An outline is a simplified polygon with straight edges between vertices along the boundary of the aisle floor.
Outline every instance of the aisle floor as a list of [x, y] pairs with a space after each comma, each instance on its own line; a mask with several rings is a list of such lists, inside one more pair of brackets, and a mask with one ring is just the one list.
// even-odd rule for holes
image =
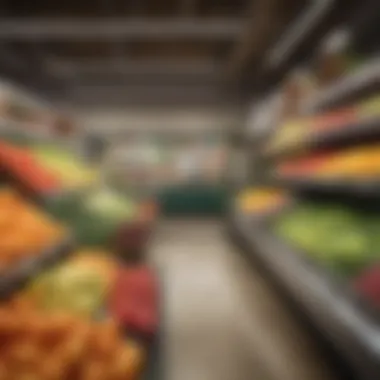
[[216, 221], [194, 220], [172, 220], [161, 222], [152, 244], [151, 259], [158, 267], [163, 275], [164, 301], [164, 313], [163, 326], [165, 339], [163, 343], [165, 380], [322, 380], [329, 380], [334, 378], [327, 368], [324, 359], [316, 348], [309, 333], [301, 328], [282, 300], [259, 273], [248, 268], [244, 260], [227, 241], [222, 224]]

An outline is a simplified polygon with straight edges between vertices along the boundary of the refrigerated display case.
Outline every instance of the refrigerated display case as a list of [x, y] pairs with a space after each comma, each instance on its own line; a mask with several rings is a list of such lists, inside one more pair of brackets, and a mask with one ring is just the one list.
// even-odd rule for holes
[[[248, 258], [261, 262], [281, 289], [286, 292], [343, 360], [355, 378], [373, 380], [380, 372], [380, 323], [379, 302], [380, 286], [378, 264], [380, 260], [378, 233], [380, 211], [378, 206], [380, 183], [380, 162], [376, 147], [380, 139], [380, 120], [379, 107], [380, 83], [379, 44], [371, 33], [369, 40], [364, 39], [364, 30], [372, 30], [369, 25], [357, 28], [364, 23], [361, 18], [359, 23], [347, 23], [341, 27], [348, 32], [339, 40], [335, 31], [321, 39], [321, 48], [305, 62], [313, 84], [313, 89], [299, 98], [298, 105], [281, 119], [257, 149], [256, 156], [261, 168], [261, 174], [252, 173], [245, 186], [253, 193], [243, 202], [236, 201], [231, 205], [229, 219], [234, 236], [244, 248]], [[251, 195], [269, 189], [288, 194], [290, 200], [286, 207], [276, 208], [279, 198], [272, 193], [266, 209], [273, 212], [262, 213], [263, 198]]]

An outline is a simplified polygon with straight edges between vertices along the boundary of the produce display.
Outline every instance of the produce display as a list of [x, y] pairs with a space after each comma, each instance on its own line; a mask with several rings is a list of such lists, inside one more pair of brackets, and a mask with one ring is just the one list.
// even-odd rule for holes
[[[271, 93], [282, 98], [284, 107], [281, 117], [267, 128], [263, 138], [252, 142], [247, 134], [241, 138], [250, 141], [245, 149], [252, 161], [246, 184], [256, 184], [255, 190], [260, 193], [268, 184], [280, 192], [286, 192], [291, 202], [268, 218], [249, 219], [244, 216], [246, 209], [258, 207], [262, 203], [254, 201], [253, 195], [238, 193], [234, 202], [239, 205], [230, 216], [233, 235], [252, 261], [259, 261], [275, 281], [323, 336], [323, 340], [330, 345], [349, 374], [354, 373], [356, 378], [371, 380], [379, 377], [380, 369], [380, 324], [380, 127], [379, 52], [379, 40], [376, 32], [379, 24], [378, 10], [374, 4], [358, 5], [345, 15], [339, 14], [339, 23], [331, 27], [331, 32], [316, 33], [317, 48], [302, 60], [297, 58], [298, 50], [293, 51], [295, 65], [289, 64], [289, 73], [282, 71], [275, 86], [268, 80], [260, 93], [255, 94], [254, 103], [261, 103]], [[251, 121], [247, 116], [246, 125], [254, 129]], [[265, 103], [266, 111], [270, 113], [270, 106]], [[300, 34], [300, 42], [307, 43]], [[297, 77], [293, 74], [298, 72], [302, 74]]]
[[[69, 193], [48, 200], [41, 210], [11, 188], [6, 187], [0, 190], [0, 231], [3, 235], [0, 240], [0, 268], [3, 273], [18, 263], [22, 264], [62, 242], [71, 232], [77, 237], [76, 242], [79, 246], [66, 261], [60, 262], [49, 268], [31, 273], [34, 277], [11, 291], [17, 292], [0, 303], [0, 379], [15, 379], [58, 380], [71, 379], [138, 380], [144, 370], [149, 346], [155, 338], [158, 326], [158, 290], [154, 274], [143, 266], [132, 268], [123, 268], [115, 256], [116, 250], [101, 248], [112, 242], [112, 237], [121, 239], [126, 250], [126, 240], [131, 239], [132, 245], [136, 243], [136, 238], [122, 230], [123, 223], [141, 225], [146, 237], [157, 215], [157, 208], [155, 202], [133, 199], [105, 188]], [[13, 160], [20, 164], [34, 158], [20, 150], [22, 155]], [[81, 244], [86, 241], [97, 243], [90, 247]]]
[[358, 103], [315, 115], [300, 117], [285, 121], [276, 131], [273, 137], [266, 148], [267, 153], [274, 153], [289, 148], [295, 148], [302, 149], [304, 144], [309, 142], [315, 137], [335, 131], [343, 131], [350, 126], [355, 125], [359, 126], [358, 135], [360, 132], [360, 123], [377, 118], [380, 120], [380, 96], [375, 96]]
[[113, 221], [125, 220], [129, 220], [135, 216], [137, 211], [137, 205], [135, 201], [106, 188], [98, 189], [89, 193], [84, 201], [84, 207], [97, 218], [106, 218]]
[[289, 201], [287, 197], [285, 192], [276, 189], [270, 188], [247, 188], [240, 193], [237, 197], [236, 203], [238, 208], [244, 213], [250, 215], [261, 214], [265, 214], [270, 213], [279, 209], [283, 206]]
[[59, 243], [65, 238], [66, 234], [65, 228], [37, 208], [26, 201], [20, 195], [9, 189], [2, 189], [0, 192], [0, 232], [1, 236], [0, 241], [0, 266], [1, 270], [5, 270], [15, 265], [22, 260], [32, 258], [42, 253], [46, 248], [51, 248]]
[[36, 278], [30, 285], [27, 290], [27, 294], [40, 309], [47, 311], [62, 311], [84, 316], [92, 316], [103, 307], [109, 290], [115, 279], [117, 265], [114, 259], [111, 258], [109, 253], [89, 249], [75, 252], [72, 259], [49, 270]]
[[35, 308], [28, 300], [18, 298], [0, 306], [0, 328], [1, 346], [0, 375], [2, 379], [18, 379], [22, 380], [31, 379], [39, 380], [66, 379], [91, 380], [97, 379], [102, 380], [137, 379], [143, 368], [145, 356], [144, 351], [141, 346], [124, 338], [118, 326], [111, 320], [92, 322], [86, 319], [79, 319], [68, 314], [48, 314]]
[[22, 188], [27, 190], [32, 193], [43, 194], [59, 191], [61, 187], [61, 183], [58, 177], [50, 171], [43, 168], [33, 156], [26, 149], [9, 144], [3, 141], [0, 141], [0, 169], [7, 175], [18, 182]]
[[278, 217], [274, 226], [276, 233], [286, 241], [322, 264], [345, 276], [351, 277], [357, 274], [367, 266], [371, 264], [379, 257], [380, 239], [380, 216], [370, 215], [347, 206], [332, 204], [308, 203], [301, 203]]
[[[5, 188], [0, 188], [0, 257], [1, 289], [0, 318], [0, 380], [16, 379], [23, 380], [134, 380], [141, 379], [150, 358], [150, 348], [157, 334], [158, 324], [158, 285], [153, 271], [142, 265], [129, 268], [125, 259], [122, 265], [117, 249], [112, 249], [113, 238], [122, 242], [127, 250], [126, 242], [130, 237], [133, 244], [138, 241], [121, 228], [124, 224], [142, 226], [146, 236], [150, 233], [158, 212], [156, 204], [146, 198], [124, 195], [105, 187], [91, 188], [87, 185], [94, 185], [99, 175], [97, 168], [90, 167], [64, 148], [29, 141], [28, 137], [21, 134], [21, 139], [0, 140], [0, 171]], [[71, 133], [71, 126], [62, 118], [57, 128], [61, 134]], [[42, 265], [33, 265], [40, 254], [47, 258]], [[75, 246], [61, 244], [74, 235]], [[39, 200], [39, 207], [31, 202]], [[70, 259], [63, 255], [70, 252]], [[35, 121], [41, 121], [36, 115]]]
[[150, 207], [144, 199], [140, 201], [128, 195], [122, 194], [107, 188], [100, 188], [89, 190], [76, 192], [71, 194], [69, 193], [51, 200], [47, 206], [48, 211], [62, 222], [70, 225], [77, 240], [81, 245], [90, 246], [108, 246], [113, 243], [117, 234], [125, 226], [145, 221], [144, 225], [151, 226], [156, 216], [156, 212], [154, 202]]
[[95, 182], [98, 178], [99, 170], [91, 167], [80, 160], [67, 150], [65, 150], [56, 146], [48, 145], [38, 145], [32, 147], [29, 149], [34, 158], [45, 168], [55, 174], [65, 188], [76, 188], [82, 186], [89, 185]]
[[157, 330], [158, 326], [158, 305], [157, 282], [156, 278], [152, 271], [144, 266], [141, 267], [120, 269], [117, 275], [115, 283], [111, 290], [108, 305], [111, 314], [120, 324], [129, 330], [136, 331], [148, 338], [153, 336]]
[[367, 179], [376, 179], [380, 174], [380, 144], [367, 145], [347, 148], [332, 152], [324, 153], [319, 153], [304, 158], [281, 162], [275, 170], [278, 175], [286, 177], [290, 177], [317, 178], [358, 180]]

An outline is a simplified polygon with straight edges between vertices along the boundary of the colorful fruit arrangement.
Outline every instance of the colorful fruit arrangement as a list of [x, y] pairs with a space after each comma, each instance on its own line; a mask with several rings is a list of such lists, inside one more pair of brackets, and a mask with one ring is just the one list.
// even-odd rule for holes
[[103, 307], [110, 288], [113, 284], [115, 280], [117, 265], [116, 261], [108, 253], [91, 249], [76, 251], [71, 259], [50, 269], [33, 280], [27, 289], [26, 293], [31, 300], [41, 309], [47, 311], [59, 311], [70, 312], [71, 314], [90, 317]]
[[32, 147], [29, 150], [34, 159], [46, 170], [54, 174], [59, 180], [65, 188], [76, 188], [92, 184], [98, 179], [99, 171], [95, 168], [91, 167], [67, 150], [55, 146], [43, 145]]
[[156, 277], [152, 270], [143, 265], [130, 267], [120, 267], [112, 256], [108, 253], [91, 249], [86, 249], [75, 253], [72, 258], [40, 275], [30, 283], [22, 294], [23, 298], [45, 313], [53, 313], [60, 312], [81, 317], [92, 318], [97, 316], [100, 310], [104, 310], [118, 322], [120, 326], [140, 336], [150, 338], [154, 336], [158, 325], [158, 289]]
[[0, 191], [0, 269], [4, 270], [27, 258], [31, 258], [42, 253], [44, 249], [50, 248], [62, 241], [65, 236], [65, 229], [59, 224], [47, 215], [42, 212], [36, 207], [24, 200], [20, 195], [9, 189], [4, 189]]
[[288, 199], [285, 193], [282, 191], [271, 188], [257, 188], [251, 189], [249, 188], [244, 190], [238, 195], [237, 202], [237, 207], [242, 211], [247, 214], [259, 214], [268, 213], [277, 210], [286, 203]]
[[144, 350], [136, 343], [125, 339], [120, 329], [115, 322], [109, 320], [94, 322], [67, 314], [47, 314], [36, 309], [32, 303], [27, 299], [20, 297], [0, 306], [0, 379], [39, 380], [62, 380], [66, 379], [91, 380], [136, 380], [140, 374], [144, 364]]
[[44, 194], [59, 191], [61, 187], [61, 182], [57, 176], [52, 172], [44, 168], [32, 155], [28, 150], [13, 145], [2, 141], [0, 143], [0, 167], [8, 176], [17, 181], [24, 188], [30, 192], [40, 194]]
[[75, 253], [71, 259], [40, 275], [18, 294], [0, 305], [0, 379], [43, 380], [63, 380], [67, 379], [90, 380], [138, 380], [145, 364], [145, 348], [128, 336], [137, 336], [141, 338], [152, 338], [157, 331], [158, 319], [158, 300], [156, 279], [152, 271], [143, 266], [125, 269], [119, 268], [117, 262], [107, 252], [90, 249], [84, 249]]
[[342, 130], [356, 124], [358, 125], [366, 120], [380, 117], [380, 97], [376, 96], [354, 105], [348, 106], [320, 114], [287, 120], [280, 126], [269, 143], [267, 150], [269, 154], [289, 147], [302, 149], [304, 143], [318, 135], [334, 131]]
[[[156, 279], [152, 271], [143, 266], [123, 269], [110, 251], [100, 248], [80, 248], [71, 253], [70, 259], [59, 263], [41, 273], [31, 273], [35, 277], [11, 298], [0, 303], [0, 380], [76, 380], [135, 380], [140, 377], [145, 361], [145, 348], [131, 337], [151, 338], [156, 334], [158, 323], [158, 295]], [[105, 247], [104, 231], [110, 236], [115, 235], [123, 241], [132, 236], [132, 245], [148, 236], [149, 228], [157, 215], [157, 206], [151, 202], [137, 202], [128, 197], [103, 189], [78, 196], [78, 202], [64, 201], [60, 210], [63, 215], [58, 222], [9, 187], [0, 189], [0, 270], [4, 272], [13, 267], [33, 259], [47, 250], [57, 247], [69, 236], [69, 231], [62, 224], [64, 219], [72, 234], [82, 222], [86, 226], [85, 231], [90, 235], [100, 236], [98, 247]], [[20, 188], [41, 194], [58, 189], [53, 167], [56, 162], [41, 171], [45, 176], [39, 177], [40, 161], [45, 152], [32, 156], [26, 150], [0, 143], [0, 170], [12, 177]], [[141, 235], [133, 230], [130, 235], [118, 229], [124, 221], [143, 227]], [[67, 199], [63, 196], [46, 202], [45, 209], [49, 210], [55, 199]]]
[[355, 179], [369, 179], [376, 178], [380, 173], [380, 144], [349, 148], [327, 153], [321, 153], [304, 158], [283, 162], [277, 166], [276, 173], [281, 176], [291, 177], [322, 178]]

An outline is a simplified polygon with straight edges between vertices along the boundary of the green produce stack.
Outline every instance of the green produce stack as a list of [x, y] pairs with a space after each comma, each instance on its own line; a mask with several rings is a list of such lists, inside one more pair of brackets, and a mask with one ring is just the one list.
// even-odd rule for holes
[[275, 223], [275, 229], [278, 235], [295, 247], [301, 249], [311, 258], [341, 275], [350, 277], [354, 276], [380, 256], [380, 217], [371, 217], [352, 208], [329, 204], [307, 203], [298, 206], [280, 216]]
[[47, 207], [48, 211], [60, 220], [71, 226], [77, 240], [78, 244], [89, 246], [107, 246], [113, 237], [113, 235], [122, 224], [133, 219], [136, 213], [137, 206], [133, 201], [125, 196], [121, 196], [111, 191], [99, 189], [87, 192], [76, 192], [68, 193], [58, 197], [53, 198], [48, 202]]

